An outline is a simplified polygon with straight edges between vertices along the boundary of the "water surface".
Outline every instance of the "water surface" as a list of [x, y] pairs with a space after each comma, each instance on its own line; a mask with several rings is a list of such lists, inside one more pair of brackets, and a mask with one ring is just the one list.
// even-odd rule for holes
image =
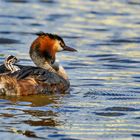
[[140, 51], [140, 4], [139, 0], [85, 0], [73, 0], [69, 1], [61, 0], [0, 0], [0, 62], [2, 63], [5, 57], [11, 54], [15, 55], [21, 60], [20, 64], [33, 65], [29, 57], [28, 52], [31, 42], [36, 38], [35, 33], [41, 31], [55, 33], [61, 35], [64, 39], [66, 44], [78, 50], [78, 53], [59, 53], [58, 57], [62, 62], [62, 64], [66, 69], [70, 77], [71, 87], [69, 94], [55, 95], [42, 95], [23, 97], [0, 97], [0, 138], [4, 140], [11, 139], [16, 139], [25, 140], [32, 139], [67, 140], [82, 140], [105, 139], [109, 140], [116, 139], [140, 139]]

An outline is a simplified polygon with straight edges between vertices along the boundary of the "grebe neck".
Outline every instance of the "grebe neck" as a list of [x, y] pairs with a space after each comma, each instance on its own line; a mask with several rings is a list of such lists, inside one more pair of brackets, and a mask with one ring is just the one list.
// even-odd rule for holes
[[38, 55], [36, 52], [32, 52], [31, 56], [30, 54], [32, 61], [33, 59], [34, 64], [39, 67], [47, 70], [51, 72], [55, 73], [59, 75], [65, 79], [68, 80], [68, 77], [65, 70], [64, 69], [61, 65], [58, 64], [60, 63], [53, 61], [55, 60], [48, 59], [50, 58], [47, 59]]
[[48, 58], [47, 60], [45, 57], [44, 57], [40, 55], [35, 51], [30, 51], [30, 56], [32, 60], [36, 66], [41, 68], [46, 69], [52, 72], [54, 72], [56, 71], [52, 68], [51, 63], [52, 60]]
[[55, 68], [55, 70], [57, 73], [59, 75], [65, 79], [68, 80], [68, 76], [65, 70], [61, 64], [60, 65], [58, 60], [57, 60], [51, 65], [54, 70]]

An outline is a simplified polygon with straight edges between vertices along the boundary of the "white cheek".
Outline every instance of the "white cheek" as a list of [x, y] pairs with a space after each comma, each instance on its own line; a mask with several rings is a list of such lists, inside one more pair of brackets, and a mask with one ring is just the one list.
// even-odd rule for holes
[[63, 48], [59, 45], [58, 44], [57, 50], [58, 52], [63, 51]]

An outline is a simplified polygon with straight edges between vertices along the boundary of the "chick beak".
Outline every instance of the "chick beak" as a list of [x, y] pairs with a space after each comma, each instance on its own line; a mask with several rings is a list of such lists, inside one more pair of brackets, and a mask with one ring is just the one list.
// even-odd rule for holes
[[18, 60], [17, 58], [15, 62], [16, 63], [20, 62], [19, 58]]
[[76, 49], [66, 46], [62, 49], [64, 49], [64, 51], [69, 51], [73, 52], [78, 51]]

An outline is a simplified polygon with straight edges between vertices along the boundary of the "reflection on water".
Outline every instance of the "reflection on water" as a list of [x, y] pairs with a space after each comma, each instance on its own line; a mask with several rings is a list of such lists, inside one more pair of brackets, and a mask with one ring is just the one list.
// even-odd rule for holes
[[24, 140], [32, 138], [41, 139], [58, 139], [62, 140], [69, 139], [75, 140], [80, 139], [86, 139], [90, 140], [97, 139], [139, 139], [140, 128], [139, 124], [140, 116], [140, 90], [139, 92], [140, 86], [140, 47], [139, 49], [140, 41], [140, 27], [139, 8], [140, 4], [139, 0], [119, 0], [115, 1], [111, 0], [107, 0], [103, 1], [99, 0], [76, 0], [67, 1], [45, 0], [1, 0], [0, 9], [0, 62], [2, 63], [5, 57], [10, 54], [16, 55], [21, 60], [20, 64], [32, 65], [28, 52], [31, 43], [35, 37], [35, 32], [42, 31], [56, 33], [62, 36], [68, 45], [77, 49], [78, 53], [71, 54], [69, 53], [60, 53], [58, 57], [62, 62], [68, 73], [70, 78], [71, 84], [70, 94], [60, 95], [44, 95], [24, 97], [0, 97], [0, 122], [1, 120], [0, 131], [1, 139], [17, 139]]
[[[39, 136], [36, 135], [36, 132], [40, 130], [40, 131], [44, 130], [45, 131], [49, 131], [47, 130], [55, 127], [61, 125], [61, 120], [59, 120], [58, 107], [59, 107], [61, 103], [60, 99], [63, 95], [60, 97], [60, 94], [59, 96], [51, 95], [53, 96], [41, 95], [39, 96], [19, 97], [1, 97], [0, 103], [1, 111], [0, 117], [3, 118], [2, 121], [1, 127], [5, 129], [5, 131], [9, 131], [13, 133], [25, 135], [28, 137], [32, 137], [43, 138], [44, 140], [45, 136], [43, 135], [42, 137], [41, 135]], [[25, 125], [29, 125], [31, 128], [27, 129], [29, 128]], [[46, 134], [45, 134], [47, 138], [47, 136], [50, 133]], [[35, 130], [32, 128], [36, 127]], [[23, 124], [22, 126], [20, 125]]]

